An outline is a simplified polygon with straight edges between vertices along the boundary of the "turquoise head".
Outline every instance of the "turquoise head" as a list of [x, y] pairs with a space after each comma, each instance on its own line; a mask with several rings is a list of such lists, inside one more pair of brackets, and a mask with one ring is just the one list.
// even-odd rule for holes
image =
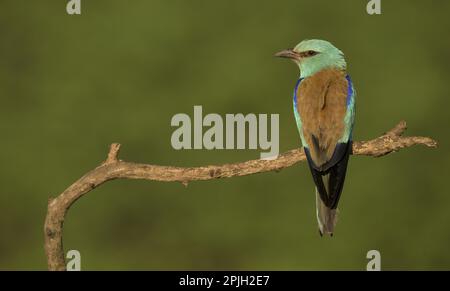
[[292, 49], [288, 49], [279, 52], [274, 56], [288, 58], [294, 61], [298, 66], [300, 70], [300, 78], [306, 78], [324, 69], [331, 68], [335, 68], [343, 70], [346, 70], [346, 61], [342, 52], [328, 41], [315, 39], [305, 40], [301, 42]]

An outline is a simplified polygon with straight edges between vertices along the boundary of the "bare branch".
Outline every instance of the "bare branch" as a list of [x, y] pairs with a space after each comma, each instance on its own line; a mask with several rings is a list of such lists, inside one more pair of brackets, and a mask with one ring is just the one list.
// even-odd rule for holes
[[[98, 167], [86, 174], [55, 198], [49, 199], [48, 208], [44, 229], [45, 237], [45, 248], [49, 270], [66, 270], [62, 238], [62, 232], [65, 215], [72, 204], [82, 196], [107, 181], [115, 179], [140, 179], [170, 182], [180, 182], [186, 186], [191, 181], [207, 180], [240, 176], [279, 170], [289, 167], [306, 159], [302, 149], [294, 149], [284, 153], [274, 160], [251, 160], [239, 163], [219, 165], [213, 165], [198, 167], [180, 167], [164, 166], [126, 162], [119, 160], [118, 155], [121, 145], [114, 142], [111, 146], [106, 160]], [[415, 145], [423, 145], [433, 148], [437, 148], [437, 142], [431, 138], [418, 136], [404, 137], [402, 135], [406, 129], [406, 121], [401, 121], [398, 125], [380, 137], [368, 141], [354, 142], [353, 147], [353, 155], [362, 155], [378, 157]]]

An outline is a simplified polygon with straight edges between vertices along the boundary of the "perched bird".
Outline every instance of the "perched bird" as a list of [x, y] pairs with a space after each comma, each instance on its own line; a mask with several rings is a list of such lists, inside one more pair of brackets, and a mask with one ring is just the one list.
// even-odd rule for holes
[[293, 99], [294, 113], [302, 144], [316, 188], [316, 212], [320, 235], [328, 234], [332, 237], [337, 220], [338, 211], [337, 207], [343, 187], [348, 161], [352, 148], [352, 134], [355, 110], [355, 90], [349, 75], [346, 71], [346, 63], [343, 53], [329, 42], [322, 40], [311, 39], [302, 41], [294, 48], [278, 52], [275, 56], [292, 59], [300, 68], [300, 77], [295, 86]]

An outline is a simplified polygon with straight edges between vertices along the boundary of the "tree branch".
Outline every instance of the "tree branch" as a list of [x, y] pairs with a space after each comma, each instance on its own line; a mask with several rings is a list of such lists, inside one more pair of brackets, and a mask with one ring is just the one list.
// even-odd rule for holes
[[[114, 143], [110, 148], [106, 161], [96, 168], [83, 176], [58, 196], [48, 200], [48, 209], [44, 227], [45, 237], [45, 248], [49, 270], [66, 270], [62, 238], [63, 224], [66, 213], [72, 204], [80, 197], [106, 182], [115, 179], [140, 179], [170, 182], [180, 182], [186, 186], [191, 181], [207, 180], [240, 176], [279, 170], [289, 167], [306, 159], [302, 149], [294, 149], [284, 153], [274, 160], [251, 160], [239, 163], [196, 167], [179, 167], [163, 166], [125, 162], [118, 159], [120, 144]], [[415, 145], [423, 145], [433, 148], [437, 148], [437, 142], [431, 138], [417, 136], [401, 137], [406, 128], [406, 122], [402, 121], [387, 133], [379, 137], [368, 141], [354, 142], [353, 147], [353, 155], [362, 155], [378, 157]]]

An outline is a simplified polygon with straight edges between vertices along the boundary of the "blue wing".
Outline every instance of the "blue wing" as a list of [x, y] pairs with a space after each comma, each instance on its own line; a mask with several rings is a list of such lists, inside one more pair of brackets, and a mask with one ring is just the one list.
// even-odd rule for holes
[[345, 143], [352, 140], [352, 135], [354, 122], [355, 108], [355, 102], [356, 92], [354, 88], [353, 84], [349, 75], [346, 76], [346, 78], [348, 83], [347, 102], [346, 100], [347, 109], [346, 114], [344, 119], [345, 127], [344, 133], [342, 137], [339, 141]]
[[299, 112], [298, 113], [297, 100], [297, 92], [301, 82], [304, 78], [300, 78], [297, 82], [294, 89], [293, 100], [293, 106], [294, 114], [297, 126], [300, 136], [303, 147], [308, 147], [308, 145], [306, 141], [303, 136], [302, 125], [302, 124]]

